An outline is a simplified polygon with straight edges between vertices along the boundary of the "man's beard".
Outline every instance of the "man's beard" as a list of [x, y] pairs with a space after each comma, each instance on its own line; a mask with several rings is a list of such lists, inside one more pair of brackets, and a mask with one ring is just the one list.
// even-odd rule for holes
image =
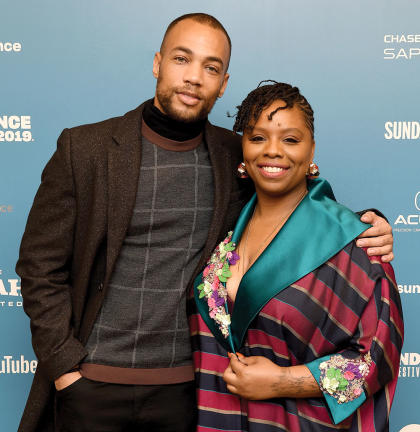
[[[201, 101], [204, 102], [198, 112], [188, 112], [188, 107], [184, 112], [173, 107], [172, 100], [175, 96], [177, 92], [187, 91], [191, 91], [191, 88], [175, 89], [161, 90], [159, 84], [159, 79], [158, 81], [156, 91], [156, 96], [166, 115], [171, 118], [177, 121], [187, 123], [191, 123], [206, 119], [217, 99], [217, 95], [205, 100], [200, 94], [199, 96]], [[198, 93], [195, 90], [194, 93]]]

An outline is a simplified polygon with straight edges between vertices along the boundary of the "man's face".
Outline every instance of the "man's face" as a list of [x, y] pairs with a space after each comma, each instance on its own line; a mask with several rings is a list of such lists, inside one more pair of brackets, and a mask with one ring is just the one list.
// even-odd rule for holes
[[153, 104], [165, 114], [176, 120], [186, 122], [192, 122], [206, 118], [217, 98], [222, 96], [225, 90], [229, 76], [226, 72], [230, 54], [230, 48], [226, 37], [222, 31], [186, 18], [174, 26], [166, 37], [161, 51], [155, 54], [153, 66], [153, 74], [157, 80], [156, 92]]

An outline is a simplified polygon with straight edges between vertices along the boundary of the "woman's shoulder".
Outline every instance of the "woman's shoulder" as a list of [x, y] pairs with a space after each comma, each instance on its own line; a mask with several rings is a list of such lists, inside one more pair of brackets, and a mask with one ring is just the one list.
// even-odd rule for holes
[[328, 266], [344, 276], [350, 277], [358, 282], [368, 283], [370, 281], [374, 283], [382, 278], [388, 279], [392, 282], [396, 284], [394, 272], [391, 263], [383, 263], [380, 256], [368, 256], [366, 248], [361, 248], [356, 245], [356, 240], [355, 238], [325, 263]]

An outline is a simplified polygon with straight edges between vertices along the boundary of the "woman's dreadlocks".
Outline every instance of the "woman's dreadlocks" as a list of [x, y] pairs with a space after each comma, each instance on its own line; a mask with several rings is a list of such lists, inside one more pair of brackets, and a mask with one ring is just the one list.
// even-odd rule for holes
[[[250, 92], [237, 109], [236, 119], [233, 129], [234, 132], [243, 132], [246, 128], [254, 125], [258, 120], [263, 110], [272, 104], [275, 100], [281, 100], [285, 102], [285, 106], [279, 107], [269, 114], [268, 119], [271, 120], [274, 114], [279, 110], [291, 108], [296, 105], [304, 114], [306, 124], [314, 138], [314, 116], [312, 108], [306, 99], [300, 92], [298, 88], [285, 83], [281, 83], [271, 80], [265, 80], [260, 82], [257, 88]], [[269, 82], [272, 84], [261, 85], [261, 84]]]

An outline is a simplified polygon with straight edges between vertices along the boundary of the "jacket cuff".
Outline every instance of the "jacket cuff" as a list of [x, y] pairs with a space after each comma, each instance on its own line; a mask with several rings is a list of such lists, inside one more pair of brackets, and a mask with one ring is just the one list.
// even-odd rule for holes
[[[344, 377], [341, 376], [343, 371], [340, 371], [340, 367], [331, 367], [334, 373], [338, 373], [340, 376], [337, 380], [337, 386], [332, 385], [330, 386], [325, 381], [326, 377], [328, 381], [326, 372], [331, 365], [331, 363], [335, 363], [334, 358], [342, 358], [341, 355], [328, 355], [326, 356], [306, 364], [306, 365], [317, 382], [322, 392], [328, 408], [330, 416], [335, 424], [338, 424], [355, 412], [366, 399], [365, 393], [362, 387], [356, 386], [351, 390], [356, 390], [357, 397], [345, 397], [345, 391], [340, 391], [339, 387], [336, 389], [334, 388], [341, 384], [340, 380]], [[344, 387], [350, 387], [348, 381], [344, 380], [343, 390], [347, 390]], [[360, 364], [364, 364], [361, 360]]]
[[55, 380], [72, 369], [75, 365], [80, 363], [83, 358], [87, 355], [87, 351], [79, 341], [72, 337], [67, 340], [61, 347], [60, 350], [54, 353], [45, 360], [39, 361], [38, 365], [39, 371], [51, 381]]

